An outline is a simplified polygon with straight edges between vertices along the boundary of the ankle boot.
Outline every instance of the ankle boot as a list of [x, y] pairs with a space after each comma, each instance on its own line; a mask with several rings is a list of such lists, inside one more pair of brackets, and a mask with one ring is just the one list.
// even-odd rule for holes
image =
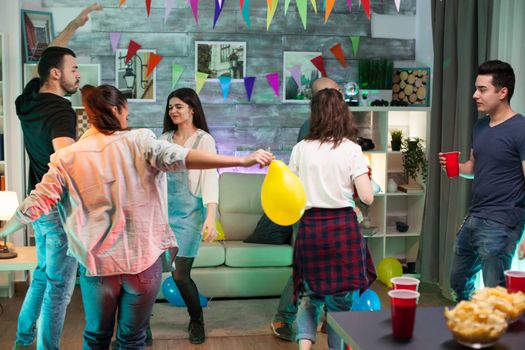
[[189, 334], [189, 341], [193, 344], [200, 344], [204, 342], [205, 340], [205, 332], [203, 315], [202, 310], [202, 308], [200, 314], [198, 318], [191, 318], [190, 321], [188, 328]]

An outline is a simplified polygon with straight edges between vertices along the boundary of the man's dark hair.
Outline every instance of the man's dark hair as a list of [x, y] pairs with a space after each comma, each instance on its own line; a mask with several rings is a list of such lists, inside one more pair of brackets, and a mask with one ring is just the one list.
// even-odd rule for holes
[[41, 58], [38, 64], [38, 72], [40, 79], [41, 86], [49, 79], [51, 69], [55, 68], [62, 69], [63, 65], [63, 56], [70, 55], [76, 57], [75, 53], [71, 49], [63, 47], [53, 46], [45, 49], [42, 54]]
[[504, 87], [508, 88], [508, 103], [513, 95], [515, 84], [515, 76], [514, 72], [512, 68], [508, 63], [497, 60], [491, 60], [483, 63], [479, 66], [478, 71], [478, 75], [492, 75], [492, 84], [496, 87], [497, 91]]

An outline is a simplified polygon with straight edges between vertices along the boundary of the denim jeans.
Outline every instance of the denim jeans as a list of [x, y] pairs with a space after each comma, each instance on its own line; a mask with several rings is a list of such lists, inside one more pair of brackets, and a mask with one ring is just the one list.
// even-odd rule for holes
[[53, 210], [47, 215], [43, 215], [33, 223], [36, 244], [37, 266], [33, 274], [33, 279], [27, 292], [18, 317], [18, 326], [16, 338], [16, 344], [29, 346], [34, 341], [37, 319], [40, 317], [37, 333], [37, 349], [58, 349], [67, 307], [70, 301], [74, 288], [78, 262], [74, 258], [66, 255], [68, 246], [65, 233], [57, 211]]
[[81, 274], [80, 281], [86, 321], [83, 338], [83, 349], [109, 349], [114, 329], [115, 317], [118, 309], [116, 338], [119, 349], [144, 349], [146, 345], [146, 331], [155, 300], [160, 287], [162, 268], [162, 261], [160, 257], [154, 264], [144, 271], [137, 274], [124, 274], [112, 276], [86, 276], [86, 271], [84, 267], [80, 268]]
[[475, 276], [481, 269], [485, 287], [505, 286], [504, 270], [510, 269], [514, 252], [523, 232], [523, 225], [511, 227], [493, 220], [468, 216], [462, 225], [457, 235], [454, 250], [454, 258], [450, 280], [451, 286], [455, 293], [457, 301], [469, 300], [475, 289]]
[[274, 317], [274, 321], [286, 323], [293, 326], [298, 311], [297, 304], [293, 302], [294, 297], [293, 284], [293, 278], [291, 275], [281, 295], [277, 312]]
[[[305, 292], [300, 304], [298, 313], [297, 332], [297, 341], [304, 339], [310, 340], [315, 344], [318, 321], [325, 305], [328, 312], [341, 311], [350, 311], [352, 306], [352, 302], [359, 291], [351, 291], [344, 293], [324, 296], [315, 294], [305, 282]], [[335, 332], [329, 324], [327, 329], [328, 341], [328, 346], [330, 350], [337, 350], [341, 349], [341, 338]]]

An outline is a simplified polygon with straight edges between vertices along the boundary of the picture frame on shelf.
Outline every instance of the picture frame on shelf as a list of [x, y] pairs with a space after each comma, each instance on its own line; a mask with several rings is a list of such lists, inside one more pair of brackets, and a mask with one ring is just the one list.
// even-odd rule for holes
[[426, 67], [415, 67], [405, 68], [395, 67], [392, 82], [392, 106], [398, 105], [401, 106], [428, 107], [430, 103], [429, 101], [430, 85], [430, 68]]
[[154, 71], [147, 78], [147, 68], [150, 53], [156, 53], [156, 50], [150, 49], [142, 49], [137, 51], [130, 60], [126, 64], [127, 49], [117, 49], [115, 56], [115, 85], [129, 101], [140, 102], [156, 102], [156, 77], [157, 69], [152, 70]]
[[38, 62], [42, 53], [50, 44], [54, 37], [53, 17], [51, 12], [37, 11], [33, 10], [21, 9], [21, 15], [24, 62]]
[[[310, 60], [321, 55], [321, 52], [307, 51], [283, 51], [283, 76], [284, 78], [282, 86], [283, 92], [283, 102], [292, 103], [309, 103], [312, 96], [311, 86], [314, 81], [321, 77], [320, 71], [315, 67]], [[291, 71], [298, 66], [300, 74], [300, 84], [298, 84]]]
[[246, 75], [246, 42], [230, 41], [195, 41], [195, 73], [199, 72], [208, 74], [207, 80], [218, 80], [219, 77], [224, 76], [231, 77], [232, 81], [242, 81]]

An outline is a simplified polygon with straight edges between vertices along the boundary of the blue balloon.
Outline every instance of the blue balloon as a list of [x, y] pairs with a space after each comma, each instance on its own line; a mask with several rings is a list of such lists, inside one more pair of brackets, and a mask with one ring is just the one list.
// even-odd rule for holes
[[353, 300], [351, 311], [381, 311], [381, 303], [379, 298], [377, 294], [373, 290], [369, 289]]
[[[161, 286], [162, 292], [167, 301], [171, 304], [178, 307], [185, 307], [186, 305], [172, 277], [167, 277], [164, 281]], [[199, 292], [199, 297], [200, 303], [202, 307], [206, 307], [208, 303], [208, 299], [203, 295]]]

